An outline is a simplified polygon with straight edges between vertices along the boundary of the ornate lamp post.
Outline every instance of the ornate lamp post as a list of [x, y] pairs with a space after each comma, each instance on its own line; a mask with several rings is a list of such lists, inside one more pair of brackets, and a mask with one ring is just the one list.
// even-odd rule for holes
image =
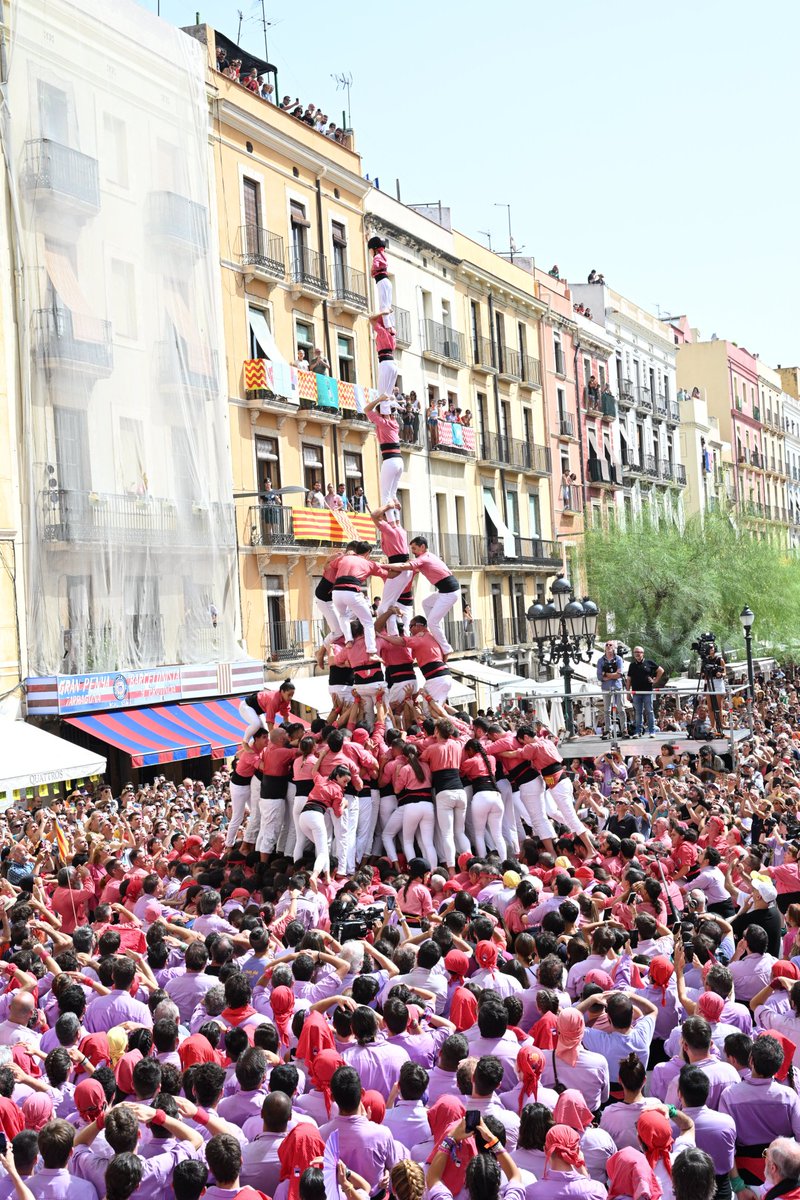
[[746, 647], [748, 682], [748, 697], [747, 701], [750, 733], [753, 733], [754, 678], [752, 650], [752, 636], [751, 629], [756, 616], [747, 604], [739, 615], [744, 635]]
[[537, 655], [542, 665], [549, 666], [561, 663], [560, 672], [564, 678], [565, 694], [565, 715], [568, 739], [573, 739], [575, 735], [571, 695], [572, 663], [590, 662], [597, 629], [598, 609], [591, 599], [575, 600], [570, 582], [563, 577], [558, 577], [551, 586], [552, 600], [547, 605], [535, 604], [529, 612], [537, 645]]

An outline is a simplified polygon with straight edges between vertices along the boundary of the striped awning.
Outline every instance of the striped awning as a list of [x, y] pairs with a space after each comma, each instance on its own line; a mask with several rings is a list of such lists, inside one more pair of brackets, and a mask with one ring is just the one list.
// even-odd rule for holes
[[239, 710], [240, 699], [227, 698], [203, 702], [167, 704], [138, 709], [110, 711], [94, 715], [67, 718], [67, 723], [120, 750], [131, 758], [131, 767], [137, 768], [172, 761], [208, 756], [219, 758], [234, 755], [241, 744], [244, 726]]

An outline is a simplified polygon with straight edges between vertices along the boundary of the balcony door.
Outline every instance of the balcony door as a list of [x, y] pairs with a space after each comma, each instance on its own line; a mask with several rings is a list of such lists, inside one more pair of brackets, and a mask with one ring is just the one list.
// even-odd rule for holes
[[58, 486], [62, 493], [85, 494], [89, 489], [90, 474], [88, 452], [88, 430], [86, 411], [58, 406], [54, 411]]
[[285, 597], [286, 589], [284, 581], [280, 576], [266, 575], [264, 579], [265, 629], [265, 656], [267, 660], [286, 659], [291, 656], [291, 642], [286, 617]]
[[70, 104], [67, 92], [44, 80], [40, 79], [38, 83], [38, 99], [41, 136], [66, 147], [70, 146]]
[[265, 252], [262, 242], [262, 220], [260, 184], [255, 180], [244, 177], [242, 181], [242, 194], [246, 250], [249, 257], [261, 258]]

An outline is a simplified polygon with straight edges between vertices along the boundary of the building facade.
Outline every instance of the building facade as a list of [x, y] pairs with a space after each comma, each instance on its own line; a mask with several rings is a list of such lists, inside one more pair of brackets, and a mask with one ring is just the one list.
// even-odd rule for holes
[[793, 550], [800, 550], [800, 368], [777, 368], [781, 382], [784, 429], [784, 459], [787, 481], [787, 509], [788, 543]]
[[687, 480], [684, 502], [686, 516], [722, 511], [728, 507], [734, 488], [730, 444], [722, 439], [717, 418], [709, 414], [707, 402], [696, 388], [697, 394], [679, 393], [681, 417], [680, 428], [680, 441], [681, 459], [685, 467]]

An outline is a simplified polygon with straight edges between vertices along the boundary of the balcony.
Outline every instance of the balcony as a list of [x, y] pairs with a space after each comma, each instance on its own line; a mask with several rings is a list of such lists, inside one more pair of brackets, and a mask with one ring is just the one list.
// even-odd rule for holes
[[759, 406], [755, 405], [753, 407], [753, 417], [756, 422], [760, 422], [761, 418], [761, 411]]
[[680, 408], [678, 402], [673, 400], [668, 401], [667, 421], [672, 424], [677, 424], [680, 420]]
[[440, 557], [453, 569], [469, 569], [481, 566], [484, 560], [484, 539], [481, 535], [467, 534], [447, 534], [416, 531], [408, 537], [421, 536], [425, 538], [432, 553]]
[[311, 658], [327, 632], [327, 628], [323, 629], [323, 623], [316, 619], [312, 621], [270, 621], [265, 625], [263, 643], [264, 658], [266, 662], [283, 662], [300, 661]]
[[515, 617], [507, 617], [494, 620], [494, 647], [508, 647], [532, 644], [534, 640], [531, 624], [525, 616], [519, 615]]
[[500, 377], [510, 380], [520, 380], [522, 376], [520, 358], [519, 352], [512, 348], [505, 345], [498, 345], [498, 369]]
[[661, 460], [658, 464], [659, 478], [661, 481], [668, 482], [674, 482], [674, 468], [672, 463], [667, 460]]
[[749, 452], [745, 450], [740, 450], [738, 454], [738, 463], [741, 465], [745, 465], [749, 463], [750, 459]]
[[753, 466], [760, 469], [764, 469], [765, 465], [765, 460], [759, 451], [754, 449], [750, 453], [750, 461]]
[[480, 336], [473, 336], [472, 341], [472, 368], [476, 371], [488, 374], [494, 371], [491, 339]]
[[633, 382], [629, 379], [623, 379], [619, 395], [619, 401], [620, 407], [628, 408], [633, 407], [635, 395]]
[[408, 347], [411, 343], [411, 315], [409, 310], [395, 306], [393, 309], [397, 345], [403, 347]]
[[616, 397], [610, 391], [606, 390], [595, 392], [586, 387], [583, 391], [584, 404], [588, 412], [597, 413], [604, 419], [613, 420], [617, 415]]
[[294, 245], [290, 252], [290, 275], [293, 293], [317, 299], [328, 295], [327, 263], [324, 255], [307, 247]]
[[174, 192], [168, 191], [156, 191], [149, 194], [147, 204], [147, 223], [151, 236], [171, 249], [179, 249], [195, 255], [204, 254], [208, 251], [208, 235], [209, 219], [206, 207]]
[[484, 538], [484, 564], [491, 567], [526, 566], [548, 567], [558, 571], [563, 565], [561, 549], [558, 543], [537, 538], [524, 538], [513, 534], [513, 554], [510, 545], [507, 551], [502, 538], [490, 537]]
[[742, 501], [740, 507], [740, 511], [743, 516], [764, 520], [768, 519], [766, 506], [758, 501], [747, 500], [749, 501]]
[[312, 419], [332, 423], [336, 420], [366, 422], [363, 412], [364, 401], [369, 398], [370, 390], [346, 381], [308, 371], [299, 371], [295, 368], [261, 359], [248, 359], [243, 363], [244, 391], [249, 408], [276, 410], [283, 413], [292, 412], [308, 419], [309, 414], [313, 414]]
[[36, 204], [59, 211], [70, 210], [76, 215], [86, 218], [98, 214], [100, 207], [99, 175], [97, 160], [50, 139], [29, 140], [25, 145], [25, 161], [22, 174], [22, 187]]
[[33, 315], [33, 333], [34, 353], [46, 372], [67, 370], [86, 378], [97, 379], [108, 378], [113, 372], [113, 352], [110, 322], [81, 314], [74, 314], [66, 308], [36, 310]]
[[686, 486], [687, 482], [687, 478], [685, 465], [679, 463], [674, 465], [675, 481], [679, 486]]
[[539, 360], [529, 355], [521, 355], [522, 376], [521, 380], [524, 386], [534, 389], [541, 389], [542, 385], [541, 380], [541, 364]]
[[631, 452], [626, 452], [623, 456], [622, 471], [623, 483], [626, 479], [631, 480], [645, 474], [641, 460], [637, 455]]
[[485, 646], [482, 629], [482, 623], [479, 619], [466, 622], [462, 619], [457, 621], [444, 621], [444, 632], [447, 640], [453, 647], [454, 652], [459, 653], [476, 650], [483, 650]]
[[645, 412], [653, 412], [653, 403], [651, 393], [649, 388], [636, 385], [635, 394], [635, 403], [637, 410]]
[[575, 484], [561, 485], [560, 492], [562, 510], [564, 514], [572, 515], [581, 513], [583, 508], [582, 497], [582, 490], [580, 485]]
[[668, 404], [666, 398], [663, 394], [657, 394], [655, 398], [654, 412], [656, 416], [665, 419], [668, 415]]
[[460, 364], [465, 363], [463, 340], [462, 334], [450, 327], [430, 319], [423, 319], [423, 356], [440, 362]]
[[41, 494], [44, 540], [51, 543], [115, 545], [119, 546], [165, 548], [195, 547], [201, 549], [211, 541], [226, 545], [235, 545], [235, 535], [232, 505], [218, 503], [208, 504], [147, 495], [113, 494], [72, 490], [54, 489]]
[[[296, 554], [302, 551], [319, 554], [331, 547], [342, 546], [349, 540], [348, 531], [328, 508], [314, 509], [262, 503], [248, 506], [239, 542], [242, 546], [266, 551], [267, 556], [280, 552]], [[348, 521], [367, 542], [376, 541], [375, 527], [368, 515], [348, 513]]]
[[211, 400], [218, 394], [219, 384], [218, 357], [216, 351], [210, 351], [201, 343], [192, 349], [181, 338], [156, 343], [156, 352], [159, 387], [179, 397], [184, 394], [191, 395], [202, 400]]
[[454, 456], [476, 458], [476, 432], [474, 428], [439, 420], [434, 429], [426, 422], [428, 430], [429, 450], [431, 454], [441, 454], [448, 457]]
[[659, 463], [657, 457], [651, 454], [646, 454], [643, 458], [643, 473], [647, 476], [653, 478], [658, 478], [659, 472]]
[[483, 461], [495, 463], [539, 475], [549, 475], [551, 470], [550, 453], [549, 448], [491, 433], [483, 433], [480, 440], [480, 456]]
[[285, 257], [285, 246], [283, 238], [258, 225], [242, 225], [239, 230], [240, 260], [242, 267], [247, 268], [247, 273], [269, 282], [283, 280], [286, 274]]
[[575, 419], [571, 414], [563, 412], [559, 415], [559, 438], [575, 439], [576, 433]]
[[335, 309], [357, 313], [365, 312], [367, 308], [367, 284], [365, 274], [346, 265], [338, 262], [334, 262], [334, 270], [333, 289], [334, 297], [332, 305]]
[[619, 470], [616, 464], [611, 463], [604, 457], [590, 457], [587, 461], [587, 472], [590, 484], [597, 486], [606, 486], [615, 487], [619, 485]]

